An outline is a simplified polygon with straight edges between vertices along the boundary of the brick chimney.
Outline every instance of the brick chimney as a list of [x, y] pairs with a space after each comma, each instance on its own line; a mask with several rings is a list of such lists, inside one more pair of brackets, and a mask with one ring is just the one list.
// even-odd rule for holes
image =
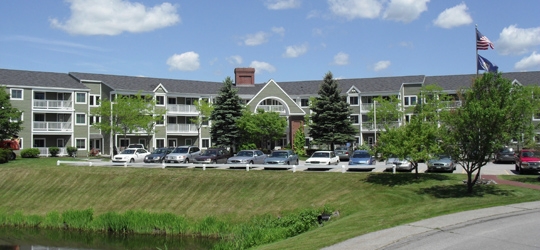
[[235, 68], [234, 72], [235, 74], [235, 84], [237, 87], [242, 86], [254, 86], [255, 82], [254, 79], [255, 69], [253, 68]]

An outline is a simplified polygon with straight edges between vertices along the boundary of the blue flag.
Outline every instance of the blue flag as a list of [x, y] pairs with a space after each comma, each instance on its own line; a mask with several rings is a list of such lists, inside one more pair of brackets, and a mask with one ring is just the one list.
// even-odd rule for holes
[[477, 70], [482, 70], [493, 73], [497, 73], [499, 67], [493, 64], [485, 58], [479, 55], [478, 54]]

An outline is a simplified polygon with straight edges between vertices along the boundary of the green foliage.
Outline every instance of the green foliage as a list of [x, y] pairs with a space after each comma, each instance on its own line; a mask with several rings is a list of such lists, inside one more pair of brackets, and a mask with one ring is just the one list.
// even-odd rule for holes
[[311, 117], [312, 122], [310, 125], [310, 136], [319, 144], [326, 144], [330, 145], [332, 151], [335, 144], [344, 144], [355, 140], [355, 135], [357, 134], [357, 130], [352, 125], [352, 121], [349, 119], [351, 112], [349, 105], [340, 94], [341, 91], [338, 86], [338, 82], [334, 80], [331, 72], [328, 72], [325, 76], [318, 92], [318, 97], [316, 97], [316, 101], [312, 103], [311, 109], [314, 113]]
[[224, 81], [219, 93], [215, 100], [213, 107], [214, 107], [211, 113], [210, 120], [212, 120], [212, 126], [210, 131], [212, 142], [217, 146], [230, 147], [234, 153], [239, 144], [241, 136], [240, 131], [237, 124], [237, 120], [242, 116], [243, 107], [241, 103], [241, 100], [237, 93], [237, 89], [233, 88], [231, 77], [227, 77]]
[[296, 154], [300, 156], [306, 156], [306, 151], [304, 147], [305, 145], [305, 139], [304, 126], [300, 126], [302, 127], [299, 127], [295, 134], [294, 139], [294, 145], [293, 149], [295, 153]]
[[90, 228], [90, 223], [93, 219], [93, 209], [87, 209], [85, 210], [70, 210], [64, 211], [61, 215], [66, 228], [73, 229], [86, 229]]
[[0, 164], [3, 163], [7, 163], [9, 160], [10, 156], [12, 153], [12, 151], [8, 149], [6, 149], [0, 148]]
[[72, 146], [68, 146], [66, 149], [69, 157], [73, 157], [77, 154], [75, 153], [79, 150], [77, 148]]
[[389, 128], [397, 126], [399, 121], [403, 116], [403, 112], [399, 106], [400, 100], [394, 95], [388, 96], [374, 98], [373, 108], [371, 108], [367, 115], [370, 122], [379, 129], [386, 130]]
[[257, 149], [257, 145], [256, 145], [253, 143], [246, 142], [246, 143], [241, 144], [239, 148], [241, 150], [248, 150]]
[[283, 137], [287, 126], [287, 122], [285, 117], [281, 117], [278, 112], [266, 112], [260, 109], [255, 113], [245, 109], [242, 116], [237, 121], [237, 125], [241, 132], [242, 136], [242, 141], [245, 142], [253, 143], [258, 146], [255, 148], [263, 148], [268, 142], [272, 142]]
[[16, 108], [12, 107], [10, 99], [9, 90], [4, 86], [0, 86], [0, 139], [10, 138], [15, 135], [17, 135], [22, 128], [22, 122], [21, 118], [22, 112]]
[[60, 150], [58, 147], [50, 147], [49, 149], [49, 153], [50, 153], [52, 157], [56, 157], [58, 154]]
[[24, 158], [38, 158], [40, 153], [39, 149], [35, 148], [25, 148], [27, 149], [22, 149], [20, 152], [21, 157]]

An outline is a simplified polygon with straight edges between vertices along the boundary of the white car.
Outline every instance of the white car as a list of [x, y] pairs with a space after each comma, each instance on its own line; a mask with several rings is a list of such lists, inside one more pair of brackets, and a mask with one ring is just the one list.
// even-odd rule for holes
[[119, 154], [115, 155], [112, 160], [112, 162], [118, 163], [119, 162], [127, 162], [131, 163], [138, 162], [143, 162], [145, 157], [151, 153], [146, 150], [147, 149], [137, 148], [128, 148], [123, 151]]
[[305, 165], [336, 165], [340, 163], [339, 156], [338, 156], [332, 151], [317, 151], [312, 154], [310, 158], [309, 158], [305, 161]]

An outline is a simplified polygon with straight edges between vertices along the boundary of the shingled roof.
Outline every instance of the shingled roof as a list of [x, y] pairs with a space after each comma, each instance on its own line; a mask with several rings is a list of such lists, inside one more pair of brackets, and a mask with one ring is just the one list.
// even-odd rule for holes
[[42, 72], [36, 71], [16, 70], [4, 69], [0, 69], [0, 85], [11, 86], [39, 87], [48, 88], [65, 88], [87, 90], [90, 89], [72, 77], [67, 74], [63, 73]]

